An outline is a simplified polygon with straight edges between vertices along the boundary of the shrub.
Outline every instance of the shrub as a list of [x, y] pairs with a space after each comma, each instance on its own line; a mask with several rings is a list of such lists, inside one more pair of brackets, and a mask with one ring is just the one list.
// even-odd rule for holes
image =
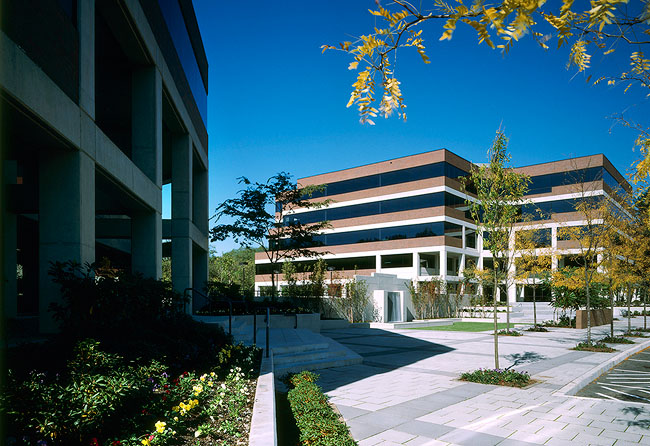
[[600, 341], [600, 343], [608, 343], [629, 344], [634, 344], [634, 341], [631, 340], [624, 337], [616, 337], [607, 336]]
[[92, 338], [101, 342], [106, 351], [118, 353], [128, 359], [142, 358], [146, 361], [153, 359], [166, 362], [174, 373], [190, 368], [207, 368], [212, 362], [214, 357], [224, 345], [231, 343], [231, 338], [218, 326], [210, 326], [195, 321], [183, 311], [186, 300], [172, 290], [168, 283], [120, 271], [110, 275], [97, 275], [96, 265], [87, 265], [84, 269], [76, 262], [53, 263], [50, 272], [54, 282], [60, 285], [64, 301], [51, 306], [55, 318], [60, 323], [63, 337], [68, 347], [85, 338]]
[[288, 400], [298, 428], [300, 432], [300, 440], [302, 445], [317, 446], [353, 446], [358, 445], [352, 438], [346, 425], [340, 419], [328, 402], [328, 398], [316, 383], [318, 375], [305, 371], [290, 377], [290, 384], [295, 387], [288, 392]]
[[501, 336], [512, 336], [516, 337], [518, 336], [522, 336], [523, 334], [519, 332], [514, 330], [509, 330], [504, 329], [497, 331], [497, 334]]
[[62, 372], [54, 374], [36, 371], [32, 371], [26, 380], [18, 380], [14, 375], [10, 374], [10, 384], [4, 393], [3, 406], [7, 411], [11, 424], [59, 444], [75, 444], [101, 430], [111, 430], [123, 427], [140, 415], [139, 411], [150, 393], [152, 384], [150, 377], [164, 372], [164, 366], [156, 361], [146, 364], [138, 364], [124, 360], [121, 356], [100, 350], [99, 343], [93, 340], [83, 340], [76, 345], [74, 357]]
[[598, 342], [590, 344], [586, 342], [581, 342], [576, 345], [572, 350], [582, 351], [605, 352], [609, 353], [617, 351], [616, 350], [608, 346], [599, 340]]
[[542, 326], [538, 325], [536, 325], [534, 326], [529, 328], [525, 331], [534, 332], [548, 332], [548, 330]]
[[466, 372], [461, 375], [460, 379], [466, 381], [474, 382], [484, 384], [488, 384], [518, 387], [524, 387], [530, 383], [530, 375], [526, 372], [520, 372], [509, 369], [479, 369], [472, 372]]

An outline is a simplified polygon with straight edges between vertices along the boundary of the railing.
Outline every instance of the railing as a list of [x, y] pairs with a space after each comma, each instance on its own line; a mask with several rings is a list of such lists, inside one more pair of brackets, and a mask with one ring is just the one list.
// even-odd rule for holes
[[[221, 301], [221, 303], [225, 302], [228, 303], [229, 308], [228, 321], [228, 334], [232, 336], [232, 328], [233, 304], [243, 304], [246, 310], [245, 313], [249, 313], [249, 303], [243, 300], [237, 301], [227, 298]], [[266, 315], [265, 319], [266, 325], [265, 335], [266, 337], [265, 354], [268, 359], [269, 355], [269, 345], [270, 323], [270, 315], [271, 307], [266, 307]], [[258, 307], [253, 307], [253, 344], [257, 345], [257, 319]], [[189, 292], [195, 293], [205, 298], [207, 302], [213, 301], [212, 298], [193, 288], [189, 287], [184, 290], [184, 296], [189, 298]], [[296, 317], [296, 325], [297, 323], [297, 315]]]

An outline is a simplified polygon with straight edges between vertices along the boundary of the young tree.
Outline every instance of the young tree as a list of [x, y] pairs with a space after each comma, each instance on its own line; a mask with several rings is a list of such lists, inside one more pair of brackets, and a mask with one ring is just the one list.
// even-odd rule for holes
[[521, 229], [516, 232], [516, 248], [518, 256], [515, 260], [516, 272], [516, 278], [532, 288], [533, 292], [533, 319], [534, 321], [533, 330], [538, 330], [536, 300], [536, 291], [540, 282], [544, 282], [544, 279], [550, 275], [552, 264], [552, 254], [545, 240], [540, 240], [540, 231], [544, 230], [534, 227], [533, 228]]
[[[626, 54], [627, 59], [614, 60], [614, 72], [599, 73], [594, 83], [622, 84], [626, 93], [631, 86], [640, 86], [641, 95], [645, 96], [650, 88], [650, 61], [644, 54], [644, 47], [650, 44], [650, 1], [604, 0], [581, 2], [566, 0], [559, 2], [498, 0], [492, 3], [432, 0], [419, 3], [419, 7], [405, 0], [393, 0], [385, 8], [379, 5], [378, 10], [369, 10], [376, 18], [375, 29], [353, 41], [345, 41], [336, 46], [322, 45], [323, 52], [331, 49], [346, 52], [353, 58], [348, 70], [359, 70], [347, 106], [357, 106], [362, 123], [374, 124], [372, 119], [379, 114], [388, 117], [394, 113], [405, 119], [405, 104], [395, 70], [398, 49], [415, 48], [425, 64], [429, 64], [422, 27], [429, 24], [439, 23], [440, 41], [450, 40], [458, 24], [466, 24], [476, 31], [479, 44], [484, 43], [494, 49], [499, 49], [505, 54], [520, 40], [527, 36], [533, 39], [544, 49], [550, 49], [555, 38], [558, 49], [567, 45], [570, 49], [568, 67], [575, 67], [579, 73], [589, 69], [592, 55], [602, 59], [615, 52]], [[621, 119], [624, 124], [637, 130], [639, 134], [636, 144], [644, 159], [636, 165], [639, 179], [646, 178], [650, 172], [650, 136], [647, 127]], [[381, 91], [381, 98], [373, 96], [376, 89]]]
[[507, 151], [507, 139], [503, 132], [499, 130], [491, 147], [488, 152], [489, 164], [478, 167], [472, 171], [469, 180], [464, 183], [467, 191], [470, 182], [476, 191], [476, 200], [468, 195], [467, 201], [472, 217], [476, 223], [479, 234], [483, 235], [483, 247], [491, 252], [494, 264], [493, 268], [494, 339], [495, 368], [499, 368], [498, 347], [497, 290], [501, 281], [508, 282], [508, 273], [512, 270], [514, 255], [510, 245], [514, 235], [514, 227], [519, 219], [520, 207], [523, 203], [523, 198], [528, 189], [529, 177], [516, 173], [509, 168], [510, 157]]
[[216, 224], [211, 231], [211, 241], [220, 241], [230, 237], [246, 248], [258, 248], [264, 252], [272, 266], [271, 280], [272, 284], [272, 299], [276, 294], [276, 277], [280, 262], [298, 257], [316, 257], [324, 253], [312, 249], [317, 244], [313, 237], [330, 226], [328, 221], [312, 223], [301, 223], [298, 218], [286, 219], [294, 208], [319, 208], [328, 205], [331, 200], [315, 201], [310, 199], [314, 191], [321, 190], [325, 186], [311, 186], [301, 187], [291, 181], [291, 175], [285, 172], [280, 172], [263, 183], [252, 182], [244, 176], [239, 179], [239, 183], [245, 186], [239, 193], [237, 198], [228, 199], [218, 206], [216, 212], [216, 223], [220, 222], [224, 217], [231, 221], [227, 223]]
[[[587, 319], [587, 344], [591, 346], [591, 315], [592, 283], [605, 258], [602, 254], [610, 236], [611, 225], [604, 224], [604, 216], [611, 211], [611, 203], [607, 197], [596, 193], [596, 188], [601, 187], [596, 183], [589, 183], [579, 178], [579, 182], [575, 186], [577, 197], [574, 202], [575, 218], [581, 222], [577, 225], [562, 223], [557, 229], [558, 240], [569, 241], [575, 251], [572, 257], [576, 260], [578, 266], [567, 271], [567, 277], [572, 278], [574, 283], [580, 283], [584, 288], [585, 303]], [[573, 273], [579, 273], [582, 277], [573, 277]]]

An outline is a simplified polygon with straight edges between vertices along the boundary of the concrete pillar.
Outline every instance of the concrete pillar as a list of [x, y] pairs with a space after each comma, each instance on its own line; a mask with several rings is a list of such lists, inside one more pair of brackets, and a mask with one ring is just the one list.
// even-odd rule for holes
[[160, 279], [162, 275], [162, 220], [161, 213], [155, 210], [143, 211], [132, 214], [132, 238], [131, 242], [132, 260], [132, 271], [135, 273], [141, 273], [146, 277]]
[[161, 75], [155, 67], [145, 67], [134, 71], [132, 75], [132, 160], [157, 186], [162, 187], [162, 84]]
[[[206, 294], [205, 289], [208, 278], [208, 252], [194, 245], [193, 260], [192, 259], [193, 267], [193, 287], [201, 292], [201, 293]], [[194, 295], [192, 305], [187, 309], [191, 312], [200, 308], [207, 303], [203, 297]]]
[[[0, 229], [2, 237], [0, 252], [2, 255], [2, 282], [2, 298], [4, 302], [4, 315], [8, 318], [17, 317], [17, 215], [7, 210], [7, 201], [3, 200], [3, 207], [0, 214], [2, 226]], [[17, 177], [17, 162], [14, 160], [3, 160], [3, 170], [0, 179], [0, 187], [3, 187], [3, 191], [6, 195], [8, 184], [14, 184]]]
[[440, 253], [439, 257], [440, 263], [440, 277], [444, 282], [447, 278], [447, 251], [445, 250], [441, 250]]
[[419, 253], [415, 252], [412, 254], [413, 258], [413, 272], [412, 277], [413, 275], [413, 280], [417, 281], [419, 276], [420, 276], [420, 258]]
[[193, 158], [191, 138], [187, 134], [175, 138], [172, 144], [172, 253], [171, 259], [172, 265], [172, 283], [175, 290], [182, 294], [186, 288], [193, 288], [193, 258], [191, 232], [192, 209], [193, 195], [193, 165]]
[[84, 153], [79, 151], [70, 152], [46, 151], [41, 152], [39, 159], [39, 313], [40, 332], [45, 333], [55, 332], [58, 328], [49, 311], [50, 304], [61, 300], [59, 285], [53, 283], [48, 273], [51, 262], [72, 260], [83, 264], [95, 262], [95, 162]]
[[95, 0], [79, 0], [77, 8], [79, 37], [79, 70], [79, 105], [94, 121], [95, 115]]
[[202, 167], [194, 169], [193, 182], [192, 219], [195, 225], [201, 232], [207, 236], [209, 228], [209, 212], [208, 171]]
[[381, 272], [381, 255], [377, 254], [376, 257], [376, 267], [375, 265], [376, 272]]

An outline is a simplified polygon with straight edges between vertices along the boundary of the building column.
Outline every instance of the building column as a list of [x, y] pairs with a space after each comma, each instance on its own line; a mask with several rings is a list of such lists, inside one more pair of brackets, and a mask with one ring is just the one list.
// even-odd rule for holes
[[447, 279], [447, 251], [445, 250], [441, 250], [439, 255], [440, 275], [441, 280], [446, 281]]
[[49, 311], [50, 304], [61, 300], [59, 285], [53, 283], [48, 273], [51, 262], [76, 261], [82, 265], [95, 262], [95, 168], [94, 161], [81, 151], [67, 152], [46, 150], [41, 153], [39, 159], [39, 317], [40, 332], [45, 333], [55, 332], [58, 328]]
[[132, 160], [149, 179], [162, 189], [162, 83], [161, 76], [156, 67], [145, 67], [134, 71], [132, 75]]
[[145, 277], [160, 279], [162, 275], [162, 220], [161, 213], [156, 210], [143, 210], [132, 214], [132, 221], [131, 247], [132, 261], [132, 271], [135, 273], [140, 273]]
[[3, 160], [3, 171], [0, 178], [0, 185], [3, 189], [3, 207], [0, 214], [2, 227], [0, 229], [2, 236], [2, 247], [0, 252], [3, 256], [2, 267], [2, 279], [4, 307], [4, 314], [6, 318], [13, 318], [17, 316], [17, 218], [16, 214], [7, 209], [8, 203], [6, 199], [8, 192], [8, 185], [16, 183], [17, 173], [17, 162], [14, 160]]
[[375, 268], [378, 273], [381, 271], [381, 255], [377, 254], [376, 257], [376, 264]]
[[79, 35], [79, 105], [94, 121], [95, 115], [95, 0], [78, 0], [77, 10]]
[[192, 172], [193, 168], [192, 164], [193, 158], [191, 138], [186, 134], [175, 138], [172, 144], [172, 198], [171, 202], [172, 212], [172, 254], [171, 258], [172, 268], [172, 285], [177, 292], [184, 293], [185, 289], [193, 287], [193, 258], [191, 233], [193, 190]]
[[194, 166], [194, 170], [192, 186], [192, 220], [197, 228], [207, 237], [209, 230], [209, 195], [208, 170], [200, 166]]
[[[193, 260], [192, 258], [193, 266], [193, 288], [200, 290], [201, 293], [206, 294], [205, 291], [206, 284], [208, 277], [208, 252], [194, 245]], [[194, 296], [193, 299], [192, 304], [187, 310], [191, 313], [195, 310], [197, 310], [207, 303], [202, 296]]]
[[413, 276], [416, 281], [420, 275], [420, 258], [419, 253], [415, 252], [413, 254], [413, 266], [414, 272]]

